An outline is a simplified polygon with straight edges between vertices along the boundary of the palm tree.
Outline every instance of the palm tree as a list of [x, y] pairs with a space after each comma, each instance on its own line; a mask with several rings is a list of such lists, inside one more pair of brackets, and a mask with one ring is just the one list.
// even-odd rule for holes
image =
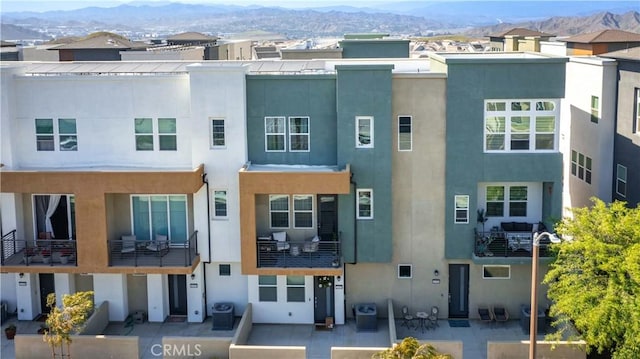
[[423, 344], [421, 345], [417, 339], [412, 337], [405, 337], [401, 343], [383, 351], [373, 354], [372, 359], [452, 359], [452, 356], [448, 354], [439, 353], [431, 344]]

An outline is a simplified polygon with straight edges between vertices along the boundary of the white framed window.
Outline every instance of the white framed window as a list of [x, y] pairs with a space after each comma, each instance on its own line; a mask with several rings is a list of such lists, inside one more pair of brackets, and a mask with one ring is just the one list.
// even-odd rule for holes
[[294, 228], [313, 228], [313, 195], [293, 195], [293, 214]]
[[228, 218], [227, 197], [227, 189], [218, 189], [213, 191], [213, 200], [214, 206], [213, 217], [216, 219], [224, 219]]
[[505, 152], [516, 151], [520, 152], [531, 151], [554, 151], [557, 147], [557, 119], [559, 115], [558, 100], [543, 99], [539, 100], [485, 100], [484, 117], [484, 152]]
[[411, 279], [412, 277], [412, 265], [410, 264], [398, 264], [398, 272], [397, 274], [399, 279]]
[[275, 194], [277, 195], [269, 195], [269, 204], [270, 224], [271, 228], [289, 228], [289, 195]]
[[159, 151], [177, 151], [176, 119], [175, 118], [158, 118], [158, 135]]
[[289, 117], [289, 147], [290, 152], [310, 152], [310, 136], [309, 117]]
[[58, 121], [59, 147], [60, 151], [77, 151], [77, 136], [76, 119], [65, 118], [67, 119], [59, 118]]
[[575, 176], [589, 184], [591, 184], [592, 174], [592, 159], [585, 155], [574, 150], [571, 150], [571, 175]]
[[355, 138], [356, 144], [356, 148], [374, 148], [374, 121], [373, 117], [369, 116], [359, 116], [355, 118], [356, 125]]
[[58, 138], [59, 151], [77, 151], [77, 137], [76, 120], [68, 118], [60, 118], [57, 123], [58, 127], [54, 126], [54, 119], [35, 119], [36, 141], [36, 147], [37, 151], [55, 151], [55, 139]]
[[626, 198], [627, 180], [627, 167], [623, 166], [624, 165], [617, 164], [616, 175], [616, 193], [621, 196]]
[[259, 302], [277, 302], [277, 277], [274, 275], [259, 275], [258, 278]]
[[634, 103], [635, 101], [634, 112], [635, 110], [634, 117], [633, 130], [635, 134], [640, 134], [640, 88], [636, 88], [635, 90], [635, 94]]
[[286, 277], [287, 293], [287, 302], [305, 302], [305, 276], [295, 276], [289, 275]]
[[591, 96], [590, 108], [590, 114], [591, 122], [596, 123], [598, 123], [599, 119], [599, 109], [600, 107], [599, 102], [599, 97], [597, 96]]
[[[136, 151], [153, 151], [155, 147], [154, 142], [154, 137], [156, 137], [154, 130], [154, 122], [152, 118], [134, 118], [134, 128], [136, 147]], [[176, 118], [158, 118], [156, 127], [157, 129], [157, 137], [158, 147], [160, 151], [177, 151], [177, 137]]]
[[398, 151], [412, 151], [412, 116], [398, 116]]
[[491, 185], [486, 187], [486, 201], [485, 205], [487, 217], [505, 217], [505, 213], [510, 217], [527, 217], [528, 197], [528, 187], [520, 185], [516, 186], [511, 186]]
[[357, 219], [373, 219], [373, 189], [357, 189]]
[[265, 152], [286, 152], [286, 126], [285, 117], [265, 117]]
[[455, 207], [454, 220], [456, 224], [464, 224], [469, 223], [469, 195], [455, 195], [454, 201], [455, 203]]
[[510, 279], [510, 265], [483, 265], [483, 279]]
[[225, 120], [222, 118], [210, 118], [211, 124], [211, 148], [223, 148], [226, 146], [225, 129]]

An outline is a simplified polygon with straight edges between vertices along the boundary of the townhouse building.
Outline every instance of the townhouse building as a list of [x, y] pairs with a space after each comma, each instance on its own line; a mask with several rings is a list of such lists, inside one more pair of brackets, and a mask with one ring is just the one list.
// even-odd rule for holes
[[[440, 54], [429, 60], [387, 59], [226, 62], [21, 63], [2, 68], [2, 109], [2, 151], [0, 175], [2, 235], [2, 295], [19, 319], [29, 320], [46, 310], [41, 301], [46, 294], [94, 290], [96, 302], [109, 301], [111, 321], [122, 321], [134, 311], [146, 312], [150, 321], [162, 321], [173, 315], [186, 316], [189, 322], [203, 322], [217, 302], [233, 302], [237, 316], [252, 302], [254, 322], [283, 323], [318, 323], [330, 318], [343, 325], [357, 303], [377, 303], [379, 316], [386, 316], [386, 298], [416, 310], [439, 306], [441, 317], [474, 317], [477, 304], [505, 303], [515, 315], [520, 304], [528, 302], [532, 231], [562, 214], [562, 161], [559, 139], [566, 59], [511, 52], [507, 54]], [[478, 223], [479, 208], [489, 220]], [[502, 222], [521, 226], [505, 228]]]

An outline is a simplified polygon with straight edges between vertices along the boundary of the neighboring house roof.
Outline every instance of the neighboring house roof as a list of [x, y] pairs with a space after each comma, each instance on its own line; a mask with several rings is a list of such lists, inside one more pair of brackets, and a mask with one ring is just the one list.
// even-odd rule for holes
[[550, 34], [524, 28], [512, 28], [512, 29], [505, 31], [504, 32], [492, 35], [488, 35], [491, 37], [499, 37], [503, 38], [506, 36], [538, 36], [542, 37], [555, 36], [552, 34]]
[[16, 43], [6, 41], [2, 40], [0, 40], [0, 47], [16, 47]]
[[575, 43], [612, 43], [635, 42], [640, 42], [640, 34], [626, 31], [610, 29], [607, 29], [591, 33], [578, 35], [559, 40], [560, 41]]
[[167, 38], [168, 41], [214, 41], [218, 39], [218, 38], [214, 36], [210, 36], [197, 32], [187, 32], [183, 33], [177, 34]]
[[105, 35], [96, 36], [88, 38], [60, 46], [55, 49], [57, 50], [84, 49], [129, 49], [135, 46], [131, 41], [121, 38], [115, 36]]
[[632, 60], [640, 62], [640, 46], [619, 50], [603, 54], [598, 55], [598, 56], [610, 58], [619, 59]]

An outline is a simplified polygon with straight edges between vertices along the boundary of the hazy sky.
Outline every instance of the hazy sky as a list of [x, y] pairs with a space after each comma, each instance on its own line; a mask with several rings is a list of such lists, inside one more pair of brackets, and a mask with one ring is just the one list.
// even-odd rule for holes
[[[244, 6], [253, 4], [267, 6], [281, 6], [290, 8], [319, 6], [338, 5], [366, 6], [373, 3], [392, 3], [399, 0], [289, 0], [143, 0], [141, 1], [121, 0], [14, 0], [0, 0], [0, 12], [25, 11], [33, 11], [40, 12], [52, 10], [69, 10], [91, 6], [106, 7], [112, 7], [127, 3], [135, 4], [148, 3], [160, 5], [175, 2], [198, 4], [208, 3], [229, 4], [240, 5]], [[482, 1], [480, 0], [426, 0], [443, 2], [452, 1]], [[599, 1], [614, 2], [619, 0], [596, 0]], [[510, 2], [515, 0], [491, 0]], [[532, 0], [535, 1], [557, 1], [555, 0]], [[586, 1], [584, 0], [562, 0], [565, 1]], [[416, 1], [414, 0], [400, 0], [401, 1]]]

